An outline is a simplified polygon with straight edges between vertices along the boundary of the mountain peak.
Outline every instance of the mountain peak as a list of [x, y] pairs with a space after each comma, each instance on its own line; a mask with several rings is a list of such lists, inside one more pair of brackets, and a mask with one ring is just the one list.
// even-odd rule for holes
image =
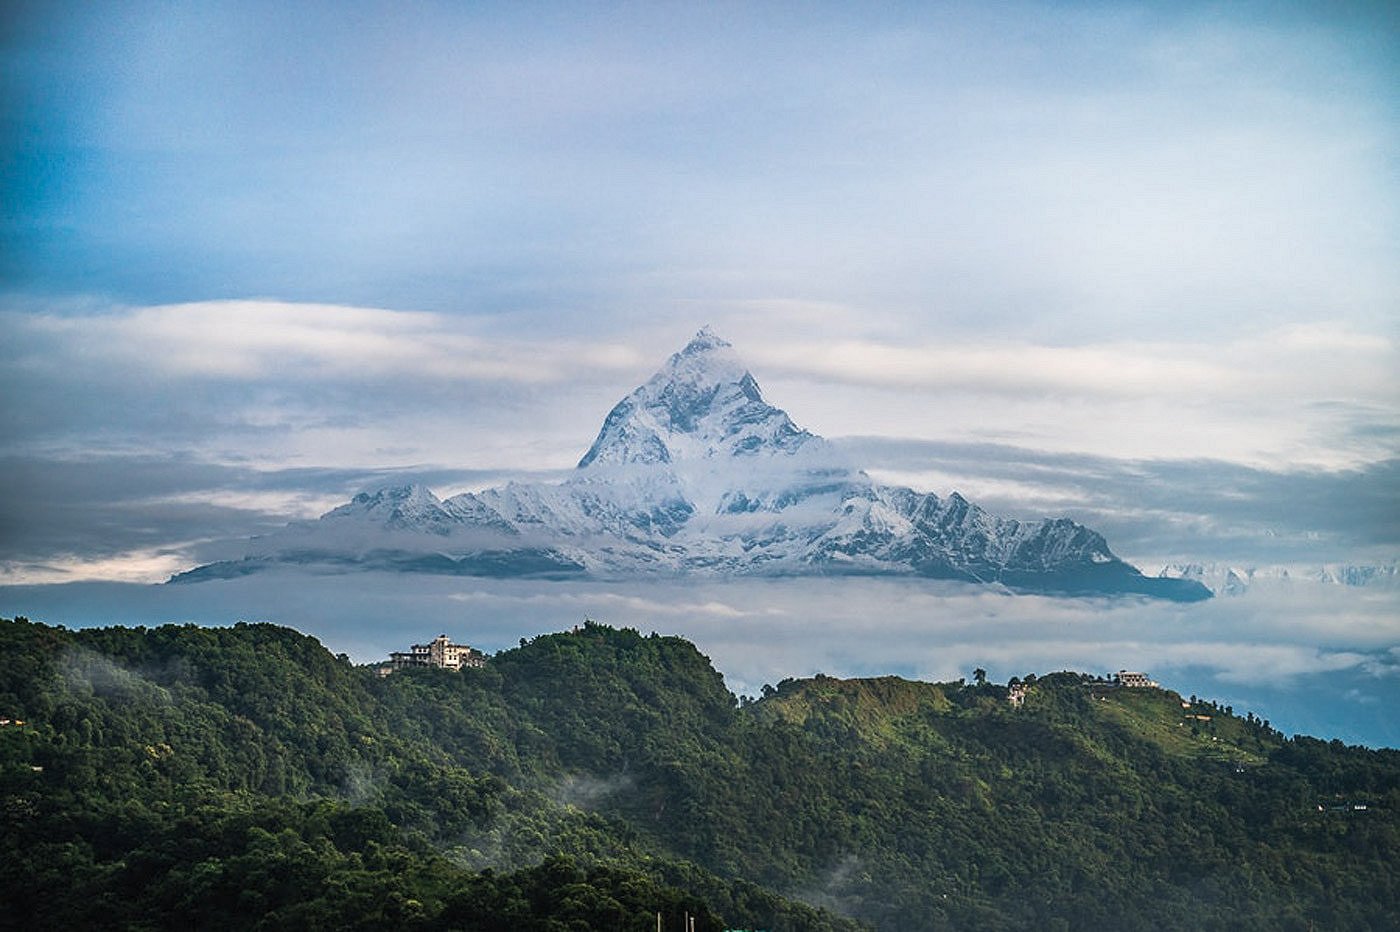
[[752, 383], [753, 379], [732, 344], [717, 335], [709, 326], [705, 326], [678, 352], [672, 355], [661, 369], [657, 371], [639, 391], [649, 387], [658, 392], [665, 392], [668, 385], [685, 384], [700, 390], [728, 383], [740, 384], [746, 381]]
[[815, 436], [794, 426], [785, 412], [765, 402], [756, 381], [731, 346], [708, 326], [701, 328], [682, 350], [672, 355], [658, 372], [619, 402], [608, 415], [595, 442], [580, 461], [580, 469], [596, 463], [672, 463], [679, 459], [702, 459], [725, 455], [752, 455], [764, 452], [791, 452]]
[[717, 335], [708, 324], [701, 328], [687, 345], [681, 351], [679, 355], [684, 356], [694, 356], [717, 349], [732, 348], [732, 344]]
[[394, 486], [386, 486], [360, 492], [347, 503], [322, 516], [321, 520], [338, 524], [348, 521], [365, 521], [392, 529], [429, 529], [437, 533], [446, 533], [450, 528], [452, 517], [444, 508], [441, 500], [421, 482]]
[[423, 483], [410, 483], [396, 486], [382, 486], [362, 491], [353, 498], [353, 502], [368, 504], [377, 504], [388, 503], [392, 504], [430, 502], [437, 502], [437, 496]]

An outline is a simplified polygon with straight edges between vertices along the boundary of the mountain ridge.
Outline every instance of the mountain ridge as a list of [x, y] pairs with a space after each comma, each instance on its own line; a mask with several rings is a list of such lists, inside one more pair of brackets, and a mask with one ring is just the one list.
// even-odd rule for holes
[[[682, 928], [682, 912], [713, 907], [696, 932], [740, 928], [819, 932], [982, 929], [1389, 929], [1400, 888], [1394, 845], [1400, 811], [1400, 752], [1282, 734], [1257, 717], [1205, 699], [1068, 672], [934, 683], [892, 677], [783, 679], [756, 699], [734, 695], [707, 656], [690, 640], [587, 622], [569, 631], [527, 637], [472, 670], [410, 668], [382, 677], [302, 633], [275, 625], [66, 628], [0, 618], [0, 791], [7, 830], [0, 833], [0, 929], [122, 928], [516, 930], [579, 928], [650, 932], [667, 901], [666, 929]], [[615, 883], [551, 867], [522, 893], [519, 873], [559, 859], [622, 872]]]
[[1070, 595], [1132, 594], [1186, 601], [1210, 598], [1210, 591], [1193, 578], [1147, 577], [1112, 553], [1103, 536], [1064, 517], [1027, 521], [997, 517], [955, 492], [946, 497], [874, 482], [821, 437], [795, 424], [787, 412], [771, 404], [730, 343], [706, 326], [647, 380], [614, 405], [571, 476], [558, 484], [516, 483], [441, 499], [420, 485], [367, 490], [313, 522], [299, 522], [250, 543], [243, 558], [200, 566], [171, 578], [180, 583], [244, 575], [274, 566], [308, 566], [345, 572], [356, 568], [496, 576], [582, 576], [611, 579], [675, 575], [897, 575], [1001, 585], [1011, 590]]
[[1171, 578], [1192, 580], [1203, 584], [1219, 595], [1242, 595], [1254, 588], [1274, 588], [1305, 585], [1342, 586], [1356, 588], [1371, 587], [1382, 589], [1400, 587], [1400, 560], [1387, 563], [1356, 564], [1352, 563], [1334, 563], [1299, 565], [1261, 565], [1215, 562], [1176, 563], [1165, 566], [1158, 573], [1159, 578]]

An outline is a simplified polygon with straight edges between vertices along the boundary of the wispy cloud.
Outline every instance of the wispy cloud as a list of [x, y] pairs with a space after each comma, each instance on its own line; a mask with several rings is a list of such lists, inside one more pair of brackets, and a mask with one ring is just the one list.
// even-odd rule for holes
[[4, 327], [43, 353], [20, 356], [20, 366], [116, 365], [179, 378], [253, 380], [280, 378], [308, 381], [320, 379], [494, 381], [510, 383], [555, 383], [603, 372], [635, 370], [645, 364], [635, 349], [623, 343], [541, 342], [482, 337], [473, 334], [471, 321], [436, 313], [272, 301], [241, 300], [113, 309], [105, 313], [77, 315], [7, 313]]
[[72, 309], [5, 310], [0, 319], [6, 338], [0, 349], [0, 416], [5, 448], [74, 456], [159, 451], [221, 463], [375, 468], [442, 463], [464, 468], [552, 468], [571, 464], [591, 439], [578, 425], [601, 419], [621, 385], [653, 365], [626, 339], [535, 339], [487, 334], [470, 319], [434, 313], [265, 301], [231, 301], [141, 308], [85, 306]]
[[[601, 588], [576, 590], [546, 588], [526, 594], [505, 594], [483, 590], [453, 593], [448, 597], [455, 602], [490, 605], [498, 609], [505, 604], [547, 606], [562, 612], [581, 611], [604, 617], [619, 613], [629, 616], [702, 617], [737, 619], [748, 617], [753, 611], [715, 599], [700, 601], [673, 598], [655, 598], [640, 593], [656, 592], [671, 595], [671, 591], [665, 588], [625, 593], [611, 591]], [[769, 605], [758, 613], [767, 616], [787, 614], [787, 610]]]
[[150, 451], [145, 454], [69, 457], [0, 456], [0, 474], [5, 475], [8, 494], [0, 498], [0, 579], [6, 584], [36, 584], [85, 580], [113, 580], [156, 583], [198, 563], [227, 558], [240, 551], [248, 539], [279, 528], [292, 520], [314, 518], [365, 489], [412, 482], [425, 483], [446, 494], [498, 485], [527, 475], [522, 472], [419, 467], [415, 469], [332, 467], [266, 469], [245, 462], [223, 463]]
[[1213, 459], [1130, 459], [1050, 452], [1005, 444], [918, 441], [883, 438], [849, 438], [841, 446], [857, 451], [876, 477], [934, 492], [959, 491], [999, 513], [1024, 516], [1065, 514], [1103, 531], [1118, 552], [1147, 566], [1189, 558], [1249, 564], [1392, 560], [1400, 548], [1400, 459], [1385, 459], [1348, 469], [1312, 469], [1290, 464], [1273, 469]]
[[[1224, 341], [1103, 342], [1061, 346], [975, 340], [912, 345], [845, 337], [852, 318], [839, 316], [800, 340], [757, 338], [739, 348], [762, 382], [778, 386], [770, 397], [820, 434], [869, 433], [948, 440], [969, 436], [1122, 456], [1209, 456], [1262, 464], [1281, 461], [1339, 467], [1381, 458], [1394, 450], [1400, 348], [1391, 338], [1341, 325], [1289, 325]], [[359, 429], [389, 449], [412, 438], [394, 439], [392, 416], [356, 417], [357, 400], [367, 413], [389, 406], [405, 415], [404, 434], [417, 433], [424, 415], [442, 413], [432, 394], [441, 391], [493, 402], [460, 412], [463, 426], [496, 407], [532, 408], [538, 443], [584, 448], [589, 438], [578, 426], [580, 418], [597, 423], [609, 406], [689, 336], [690, 325], [589, 341], [489, 335], [469, 319], [434, 313], [265, 301], [228, 301], [73, 313], [8, 311], [0, 322], [11, 339], [8, 356], [12, 397], [79, 396], [64, 416], [100, 411], [105, 432], [150, 430], [151, 420], [189, 405], [181, 383], [207, 399], [210, 423], [247, 433]], [[102, 402], [111, 392], [142, 395], [139, 403], [114, 412]], [[545, 436], [551, 415], [575, 434]], [[18, 404], [4, 413], [22, 419], [25, 409]], [[11, 436], [24, 437], [22, 421]]]
[[802, 412], [818, 412], [826, 435], [872, 435], [955, 442], [985, 442], [1128, 459], [1211, 458], [1262, 467], [1352, 468], [1395, 455], [1400, 418], [1400, 346], [1392, 338], [1339, 325], [1291, 325], [1220, 341], [1098, 342], [1064, 345], [948, 340], [926, 344], [844, 340], [839, 334], [811, 341], [778, 341], [753, 347], [754, 368], [774, 396], [794, 399], [788, 407], [804, 425], [815, 426]]
[[864, 341], [788, 342], [756, 346], [749, 352], [756, 363], [776, 373], [864, 386], [987, 394], [1010, 394], [1020, 397], [1048, 394], [1119, 400], [1147, 397], [1217, 403], [1270, 393], [1283, 402], [1337, 397], [1384, 402], [1394, 397], [1400, 350], [1392, 339], [1335, 325], [1309, 324], [1249, 334], [1224, 342], [1187, 342], [1178, 340], [1090, 343], [1066, 346], [1032, 345], [1011, 340], [994, 343], [957, 341], [914, 346]]
[[51, 585], [90, 581], [148, 584], [162, 582], [188, 568], [194, 542], [173, 542], [171, 546], [153, 549], [114, 552], [101, 557], [91, 550], [61, 554], [42, 562], [0, 559], [0, 585], [12, 586]]

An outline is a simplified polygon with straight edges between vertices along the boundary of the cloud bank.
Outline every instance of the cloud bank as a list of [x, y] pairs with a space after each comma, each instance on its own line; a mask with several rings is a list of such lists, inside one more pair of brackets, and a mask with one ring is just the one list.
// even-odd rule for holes
[[[1173, 417], [1162, 437], [1177, 457], [1206, 456], [1339, 467], [1372, 460], [1393, 449], [1400, 423], [1395, 407], [1400, 350], [1394, 340], [1330, 324], [1292, 325], [1223, 342], [1143, 341], [1066, 346], [949, 341], [927, 346], [844, 339], [838, 332], [800, 340], [755, 338], [739, 346], [762, 382], [775, 381], [774, 399], [823, 434], [856, 433], [861, 425], [900, 435], [948, 440], [970, 423], [984, 436], [999, 425], [1002, 439], [1033, 436], [1056, 448], [1124, 455], [1159, 452], [1150, 429], [1115, 434], [1104, 422], [1151, 422], [1164, 411]], [[689, 327], [670, 334], [670, 347], [645, 351], [660, 341], [655, 327], [644, 342], [495, 337], [467, 320], [446, 314], [264, 301], [228, 301], [139, 308], [114, 308], [80, 315], [10, 309], [0, 320], [11, 341], [6, 355], [11, 444], [62, 430], [65, 418], [37, 419], [31, 411], [46, 400], [61, 396], [73, 413], [102, 408], [102, 394], [113, 390], [145, 397], [124, 424], [103, 409], [106, 431], [149, 431], [151, 416], [180, 403], [160, 395], [192, 389], [209, 397], [209, 420], [252, 430], [293, 426], [300, 418], [353, 423], [358, 412], [331, 407], [359, 387], [369, 421], [385, 406], [423, 414], [438, 407], [437, 393], [570, 407], [575, 399], [597, 405], [610, 389], [619, 398], [687, 337]], [[1006, 412], [1019, 405], [1026, 413], [1008, 424]], [[866, 413], [854, 423], [848, 412], [855, 405]], [[835, 425], [823, 425], [832, 399]], [[588, 436], [579, 431], [572, 442], [584, 448]], [[601, 422], [602, 407], [586, 419]], [[927, 417], [932, 404], [944, 418]]]
[[757, 695], [764, 683], [821, 672], [839, 677], [893, 674], [934, 681], [969, 677], [974, 667], [986, 668], [994, 681], [1064, 669], [1095, 673], [1141, 668], [1171, 689], [1206, 696], [1270, 718], [1279, 728], [1400, 747], [1400, 728], [1390, 713], [1400, 694], [1400, 592], [1301, 585], [1187, 606], [1123, 599], [1056, 599], [1008, 595], [978, 587], [893, 580], [748, 580], [727, 582], [633, 584], [565, 583], [272, 573], [261, 576], [173, 588], [100, 583], [0, 588], [0, 612], [77, 625], [195, 620], [211, 625], [256, 618], [286, 624], [318, 636], [329, 648], [368, 663], [440, 632], [491, 651], [514, 646], [520, 638], [569, 628], [586, 618], [689, 637], [713, 660], [735, 692]]

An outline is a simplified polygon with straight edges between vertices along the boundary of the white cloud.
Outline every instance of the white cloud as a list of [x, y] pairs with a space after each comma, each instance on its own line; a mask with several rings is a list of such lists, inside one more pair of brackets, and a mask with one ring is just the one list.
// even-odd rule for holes
[[129, 503], [134, 507], [172, 505], [196, 505], [256, 512], [283, 520], [314, 519], [344, 502], [344, 495], [338, 492], [291, 490], [261, 490], [207, 488], [198, 490], [158, 496]]
[[966, 586], [904, 581], [811, 579], [637, 584], [564, 584], [542, 587], [508, 583], [481, 583], [453, 598], [478, 607], [483, 617], [564, 618], [587, 615], [606, 622], [687, 634], [737, 683], [754, 687], [775, 677], [820, 671], [841, 676], [890, 671], [936, 679], [955, 679], [977, 665], [995, 667], [1001, 675], [1066, 668], [1099, 672], [1127, 667], [1166, 671], [1208, 667], [1225, 681], [1266, 684], [1304, 675], [1367, 667], [1400, 639], [1395, 603], [1400, 594], [1317, 586], [1188, 606], [1127, 599], [1059, 599], [1007, 595]]
[[1395, 454], [1391, 432], [1400, 428], [1400, 347], [1393, 339], [1341, 325], [1313, 324], [1240, 335], [1226, 342], [1111, 342], [1064, 346], [978, 340], [912, 344], [833, 337], [747, 346], [745, 352], [770, 396], [804, 424], [828, 435], [860, 435], [1001, 443], [1122, 458], [1210, 458], [1267, 467], [1349, 468]]
[[[649, 598], [639, 594], [611, 591], [602, 586], [582, 589], [572, 589], [548, 587], [525, 594], [483, 590], [451, 593], [448, 597], [453, 602], [490, 606], [498, 610], [504, 607], [526, 605], [551, 608], [570, 613], [584, 612], [591, 617], [607, 617], [620, 614], [630, 617], [659, 615], [666, 617], [680, 616], [737, 619], [748, 617], [752, 612], [718, 599], [699, 601]], [[784, 609], [769, 606], [759, 613], [769, 616], [787, 614]]]
[[1093, 343], [1060, 347], [1011, 342], [960, 341], [912, 346], [836, 339], [760, 344], [745, 350], [757, 367], [780, 374], [861, 386], [992, 395], [1010, 394], [1022, 398], [1055, 395], [1122, 400], [1153, 398], [1220, 403], [1248, 399], [1266, 392], [1288, 402], [1336, 397], [1390, 402], [1395, 398], [1400, 350], [1392, 339], [1335, 325], [1309, 324], [1243, 335], [1226, 342], [1193, 343], [1176, 340]]
[[78, 554], [56, 555], [41, 562], [0, 560], [0, 586], [37, 586], [92, 581], [127, 583], [160, 583], [189, 568], [192, 557], [191, 545], [173, 545], [154, 548], [144, 548], [96, 557]]
[[[1269, 468], [1352, 468], [1394, 455], [1400, 428], [1400, 347], [1393, 338], [1339, 323], [1289, 324], [1223, 341], [1108, 341], [1061, 345], [973, 338], [912, 342], [869, 335], [890, 322], [847, 306], [794, 301], [688, 308], [694, 319], [679, 327], [656, 323], [622, 332], [602, 327], [587, 339], [502, 337], [471, 318], [437, 313], [271, 301], [223, 301], [81, 312], [5, 311], [0, 324], [9, 334], [10, 448], [67, 433], [68, 450], [144, 450], [169, 445], [207, 457], [282, 464], [401, 466], [432, 463], [481, 468], [558, 469], [576, 462], [613, 402], [643, 380], [707, 318], [735, 327], [732, 337], [772, 401], [817, 434], [994, 443], [1128, 459], [1214, 459]], [[930, 463], [920, 484], [938, 492], [939, 467]], [[804, 335], [778, 333], [784, 320]]]
[[911, 347], [859, 342], [838, 342], [819, 345], [805, 344], [759, 347], [751, 354], [759, 364], [768, 364], [777, 372], [853, 384], [924, 391], [947, 390], [993, 394], [1152, 395], [1181, 390], [1201, 391], [1215, 394], [1237, 390], [1242, 376], [1237, 371], [1195, 358], [1182, 346], [1118, 345], [1059, 347], [1006, 344], [962, 344]]
[[555, 383], [601, 372], [636, 369], [644, 364], [634, 349], [619, 343], [539, 342], [485, 338], [472, 333], [469, 319], [435, 313], [261, 300], [235, 300], [114, 309], [109, 312], [79, 316], [7, 314], [9, 327], [53, 338], [62, 357], [157, 372], [173, 378], [256, 380], [276, 378], [310, 381], [321, 379], [491, 381], [511, 383]]

